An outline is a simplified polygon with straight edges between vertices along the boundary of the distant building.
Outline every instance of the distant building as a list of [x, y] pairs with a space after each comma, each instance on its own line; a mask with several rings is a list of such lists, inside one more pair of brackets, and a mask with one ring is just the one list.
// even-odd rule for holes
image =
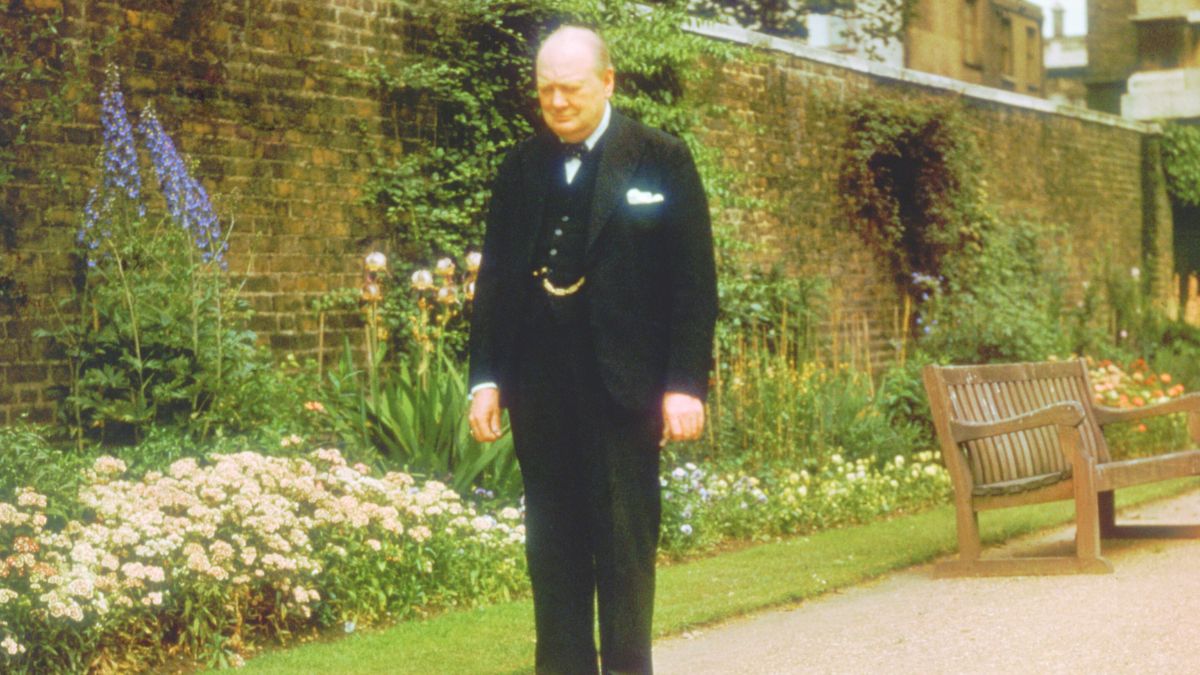
[[1089, 107], [1140, 120], [1169, 119], [1200, 122], [1200, 0], [1089, 0], [1088, 52], [1092, 56], [1087, 84]]
[[1044, 95], [1043, 48], [1041, 32], [1042, 14], [1040, 7], [1025, 0], [917, 0], [913, 17], [905, 31], [903, 41], [854, 43], [856, 25], [836, 15], [810, 15], [808, 19], [809, 44], [866, 57], [892, 65], [945, 76], [972, 83], [1038, 96]]
[[1087, 106], [1087, 88], [1085, 84], [1088, 72], [1087, 35], [1064, 35], [1064, 9], [1058, 4], [1052, 11], [1053, 33], [1051, 38], [1045, 40], [1043, 60], [1045, 72], [1045, 94], [1048, 99], [1055, 102], [1083, 107]]

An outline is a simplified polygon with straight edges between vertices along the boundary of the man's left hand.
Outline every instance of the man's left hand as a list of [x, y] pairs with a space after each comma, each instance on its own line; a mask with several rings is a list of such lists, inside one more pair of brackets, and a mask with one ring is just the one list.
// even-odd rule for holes
[[672, 441], [686, 441], [695, 440], [700, 437], [703, 430], [705, 418], [704, 405], [700, 399], [683, 393], [670, 392], [664, 395], [662, 407], [664, 428], [662, 445]]

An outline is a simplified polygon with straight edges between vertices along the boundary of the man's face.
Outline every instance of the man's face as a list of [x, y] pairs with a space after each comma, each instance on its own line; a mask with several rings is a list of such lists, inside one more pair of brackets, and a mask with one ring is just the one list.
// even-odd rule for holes
[[613, 92], [613, 71], [610, 67], [602, 73], [597, 71], [595, 51], [583, 41], [555, 40], [546, 44], [539, 53], [536, 66], [537, 84], [540, 106], [544, 119], [551, 130], [564, 141], [573, 143], [582, 142], [595, 130], [602, 120], [606, 102]]

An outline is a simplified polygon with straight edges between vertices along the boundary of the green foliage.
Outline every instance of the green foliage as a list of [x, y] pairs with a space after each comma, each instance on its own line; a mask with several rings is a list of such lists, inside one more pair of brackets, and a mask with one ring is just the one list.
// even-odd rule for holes
[[1154, 350], [1149, 358], [1155, 370], [1172, 374], [1177, 383], [1183, 384], [1188, 391], [1200, 391], [1200, 327], [1192, 326], [1182, 322], [1171, 322], [1164, 325], [1162, 331], [1158, 336], [1158, 348]]
[[[720, 277], [718, 289], [719, 312], [716, 338], [718, 354], [724, 354], [737, 349], [738, 340], [745, 336], [761, 334], [771, 345], [785, 344], [800, 354], [811, 355], [820, 322], [827, 316], [827, 294], [829, 283], [825, 278], [789, 276], [777, 269], [766, 272], [753, 269], [744, 270], [731, 261], [729, 273]], [[726, 368], [730, 365], [722, 360], [716, 365]]]
[[339, 367], [329, 373], [326, 405], [338, 434], [353, 444], [374, 450], [384, 466], [402, 468], [415, 474], [446, 480], [458, 493], [466, 495], [478, 488], [510, 500], [517, 500], [522, 488], [510, 434], [506, 430], [501, 439], [492, 443], [479, 443], [472, 438], [467, 419], [469, 403], [465, 369], [438, 348], [400, 356], [393, 365], [385, 368], [382, 354], [378, 355], [377, 374], [373, 379], [368, 370], [354, 367], [353, 355], [347, 342]]
[[900, 362], [894, 362], [885, 370], [880, 378], [876, 396], [876, 404], [882, 413], [894, 426], [902, 428], [906, 427], [921, 431], [914, 447], [920, 448], [935, 447], [935, 438], [930, 407], [922, 379], [922, 368], [932, 361], [928, 355], [919, 352]]
[[1001, 360], [1039, 360], [1067, 350], [1061, 323], [1064, 270], [1061, 230], [1015, 217], [999, 218], [990, 207], [979, 176], [978, 154], [958, 103], [880, 96], [853, 100], [846, 106], [850, 121], [841, 181], [842, 193], [864, 239], [889, 260], [903, 291], [915, 299], [914, 329], [922, 349], [949, 361], [974, 363]]
[[1168, 191], [1175, 200], [1186, 205], [1200, 206], [1200, 127], [1175, 124], [1164, 124], [1163, 147], [1163, 159]]
[[702, 17], [723, 21], [730, 21], [752, 30], [794, 38], [808, 37], [807, 19], [813, 14], [830, 14], [845, 22], [843, 32], [848, 42], [866, 45], [869, 51], [873, 43], [902, 39], [904, 29], [915, 8], [916, 0], [885, 0], [874, 2], [855, 2], [851, 0], [805, 0], [782, 2], [775, 0], [692, 0], [686, 3], [694, 13]]
[[901, 419], [892, 419], [881, 410], [870, 374], [844, 366], [827, 366], [815, 361], [798, 361], [788, 344], [771, 344], [762, 336], [741, 343], [738, 349], [723, 356], [728, 366], [721, 369], [721, 380], [710, 398], [712, 415], [709, 439], [687, 452], [696, 456], [739, 462], [750, 472], [775, 462], [814, 470], [826, 464], [834, 453], [850, 460], [864, 459], [873, 462], [885, 462], [897, 454], [907, 454], [919, 449], [920, 430]]
[[45, 332], [66, 355], [72, 376], [63, 398], [62, 417], [75, 437], [122, 443], [137, 442], [153, 425], [168, 425], [190, 430], [198, 438], [217, 432], [248, 430], [270, 419], [281, 384], [266, 352], [255, 344], [255, 334], [245, 327], [250, 313], [235, 289], [227, 285], [217, 263], [200, 261], [189, 234], [166, 219], [146, 220], [133, 217], [116, 220], [96, 265], [85, 268], [83, 288], [61, 306], [65, 318], [57, 328]]
[[917, 319], [922, 331], [921, 348], [953, 363], [976, 363], [1039, 360], [1065, 353], [1067, 349], [1061, 324], [1062, 287], [1065, 275], [1062, 252], [1054, 245], [1060, 233], [1019, 219], [1004, 222], [987, 220], [982, 230], [982, 241], [975, 254], [947, 256], [943, 280], [918, 276], [918, 283], [929, 298], [922, 303]]
[[48, 503], [46, 513], [52, 525], [59, 527], [69, 519], [79, 517], [82, 510], [78, 502], [78, 490], [84, 480], [83, 473], [93, 460], [89, 453], [80, 453], [59, 447], [51, 443], [52, 429], [23, 423], [0, 427], [0, 501], [12, 501], [19, 490], [28, 487], [47, 497]]
[[863, 96], [848, 102], [846, 109], [849, 125], [841, 174], [841, 193], [861, 235], [890, 261], [898, 278], [906, 279], [915, 274], [940, 275], [947, 255], [980, 247], [978, 179], [978, 157], [956, 101], [911, 99], [888, 96]]

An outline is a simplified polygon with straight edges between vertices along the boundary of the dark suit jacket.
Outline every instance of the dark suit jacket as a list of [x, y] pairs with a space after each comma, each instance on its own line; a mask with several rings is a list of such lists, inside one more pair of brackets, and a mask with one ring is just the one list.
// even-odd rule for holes
[[[702, 398], [706, 397], [717, 302], [712, 236], [706, 196], [689, 150], [680, 139], [640, 124], [614, 111], [602, 141], [590, 215], [584, 269], [588, 299], [588, 318], [601, 377], [614, 399], [631, 408], [658, 406], [665, 391], [683, 392]], [[516, 343], [531, 292], [538, 292], [531, 283], [532, 259], [541, 228], [552, 171], [563, 171], [556, 138], [547, 131], [522, 142], [504, 159], [494, 183], [474, 304], [470, 342], [470, 383], [497, 382], [503, 400], [506, 385], [514, 381]], [[653, 203], [634, 203], [654, 194]]]

